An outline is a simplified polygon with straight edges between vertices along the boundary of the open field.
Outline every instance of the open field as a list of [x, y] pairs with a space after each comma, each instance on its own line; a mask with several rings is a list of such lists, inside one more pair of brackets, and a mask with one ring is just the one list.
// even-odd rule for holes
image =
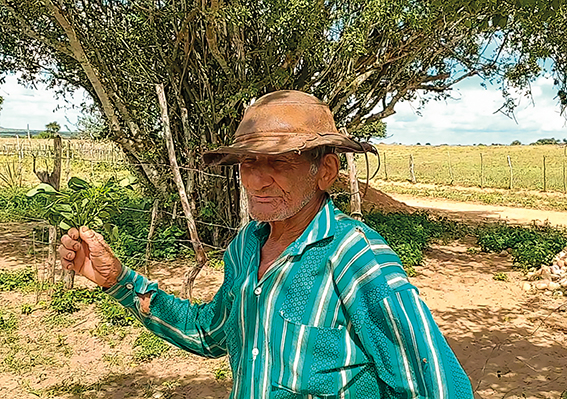
[[[93, 181], [102, 181], [112, 176], [119, 178], [126, 177], [129, 173], [128, 166], [122, 153], [114, 144], [106, 142], [94, 142], [86, 140], [75, 140], [63, 139], [62, 158], [62, 185], [66, 182], [70, 176], [74, 176]], [[37, 170], [53, 170], [53, 140], [33, 139], [0, 138], [0, 186], [7, 186], [4, 178], [12, 180], [14, 184], [24, 187], [32, 187], [40, 182], [33, 172], [34, 157]]]
[[[395, 181], [411, 181], [410, 166], [410, 156], [413, 156], [415, 182], [448, 186], [453, 185], [457, 186], [508, 189], [510, 184], [510, 168], [508, 162], [508, 155], [512, 166], [512, 188], [528, 190], [544, 190], [544, 156], [545, 158], [545, 190], [550, 191], [565, 192], [567, 183], [565, 170], [567, 166], [566, 147], [557, 145], [481, 146], [433, 146], [421, 145], [409, 146], [377, 144], [381, 156], [382, 165], [376, 179]], [[370, 156], [371, 171], [375, 171], [376, 163], [375, 157]], [[363, 160], [359, 158], [359, 170], [364, 171]]]

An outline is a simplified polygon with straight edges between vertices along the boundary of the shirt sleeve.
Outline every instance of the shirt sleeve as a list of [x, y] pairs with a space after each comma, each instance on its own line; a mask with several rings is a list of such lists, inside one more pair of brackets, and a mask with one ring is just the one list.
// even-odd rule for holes
[[358, 227], [350, 239], [349, 249], [344, 251], [344, 260], [337, 259], [334, 268], [335, 279], [340, 297], [345, 307], [350, 326], [368, 357], [374, 362], [378, 378], [382, 380], [380, 398], [473, 399], [470, 381], [440, 331], [427, 307], [419, 298], [417, 289], [410, 284], [398, 258], [378, 234], [366, 234]]
[[[205, 357], [217, 358], [227, 354], [226, 339], [224, 327], [230, 311], [231, 302], [229, 298], [229, 292], [232, 286], [233, 278], [233, 264], [228, 260], [227, 251], [224, 258], [225, 262], [225, 275], [223, 284], [211, 302], [204, 304], [195, 304], [186, 299], [180, 299], [161, 290], [156, 282], [152, 282], [143, 276], [128, 268], [124, 267], [116, 285], [105, 291], [134, 314], [141, 321], [144, 326], [157, 335], [180, 348]], [[141, 308], [140, 300], [137, 294], [151, 293], [150, 312], [145, 314]]]

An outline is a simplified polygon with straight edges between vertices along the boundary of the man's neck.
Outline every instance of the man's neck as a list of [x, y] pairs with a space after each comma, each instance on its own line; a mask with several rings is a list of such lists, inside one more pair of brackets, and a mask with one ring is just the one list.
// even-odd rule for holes
[[320, 210], [326, 198], [326, 193], [322, 191], [316, 194], [297, 214], [287, 219], [280, 221], [269, 222], [270, 228], [270, 234], [268, 240], [276, 243], [280, 243], [286, 247], [298, 238], [304, 231]]

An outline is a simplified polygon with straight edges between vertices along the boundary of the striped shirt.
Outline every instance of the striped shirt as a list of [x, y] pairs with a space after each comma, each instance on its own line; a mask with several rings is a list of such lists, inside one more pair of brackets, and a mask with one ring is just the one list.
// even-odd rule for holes
[[[267, 223], [252, 222], [242, 229], [224, 254], [225, 275], [223, 284], [211, 302], [206, 304], [192, 304], [161, 291], [155, 283], [125, 267], [117, 284], [106, 291], [135, 314], [146, 327], [162, 338], [187, 351], [207, 357], [218, 357], [228, 354], [233, 374], [232, 398], [294, 399], [303, 398], [403, 398], [466, 399], [473, 398], [470, 382], [414, 286], [410, 284], [398, 258], [380, 235], [361, 222], [351, 219], [336, 209], [329, 199], [301, 236], [284, 251], [259, 281], [258, 276], [261, 249], [268, 237], [270, 228]], [[142, 313], [137, 294], [152, 292], [150, 313]]]

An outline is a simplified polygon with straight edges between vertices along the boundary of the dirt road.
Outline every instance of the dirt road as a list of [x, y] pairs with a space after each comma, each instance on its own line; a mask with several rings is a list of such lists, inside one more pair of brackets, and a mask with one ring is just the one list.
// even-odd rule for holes
[[504, 220], [513, 223], [528, 224], [535, 220], [539, 223], [547, 221], [552, 225], [558, 225], [567, 226], [567, 212], [540, 210], [487, 205], [464, 202], [459, 202], [442, 199], [429, 199], [412, 197], [407, 195], [395, 194], [388, 194], [393, 198], [415, 208], [428, 210], [458, 219], [479, 220], [484, 218]]

